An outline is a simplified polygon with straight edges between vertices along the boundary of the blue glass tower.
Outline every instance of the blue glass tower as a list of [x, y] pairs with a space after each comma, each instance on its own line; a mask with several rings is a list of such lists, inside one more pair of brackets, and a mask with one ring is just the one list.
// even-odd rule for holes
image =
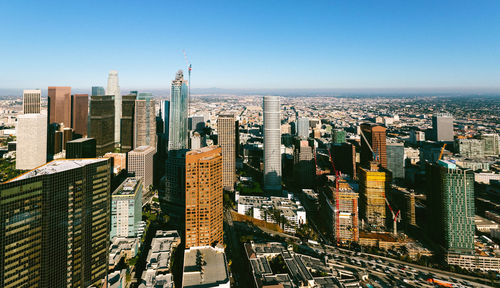
[[183, 74], [182, 70], [178, 70], [175, 80], [172, 82], [171, 93], [169, 123], [169, 138], [168, 147], [169, 151], [173, 150], [188, 149], [188, 120], [188, 86], [186, 82], [183, 78]]
[[92, 89], [92, 95], [90, 96], [105, 96], [105, 89], [103, 87], [97, 86], [93, 86]]

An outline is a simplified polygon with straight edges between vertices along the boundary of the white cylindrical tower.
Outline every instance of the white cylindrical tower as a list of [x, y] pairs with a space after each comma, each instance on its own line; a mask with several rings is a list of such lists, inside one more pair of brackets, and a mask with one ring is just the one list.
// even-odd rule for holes
[[118, 71], [113, 70], [109, 72], [107, 86], [106, 95], [114, 95], [115, 111], [115, 124], [114, 135], [115, 143], [120, 143], [120, 124], [122, 113], [122, 96], [120, 90], [118, 75]]
[[280, 101], [279, 96], [264, 96], [263, 101], [263, 112], [264, 134], [264, 190], [271, 191], [281, 190], [281, 135], [280, 126], [281, 122], [280, 115]]

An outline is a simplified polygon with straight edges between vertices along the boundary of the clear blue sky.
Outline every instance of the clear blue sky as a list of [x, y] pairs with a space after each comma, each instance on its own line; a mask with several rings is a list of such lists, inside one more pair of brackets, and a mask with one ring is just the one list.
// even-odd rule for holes
[[105, 85], [108, 70], [115, 69], [119, 71], [121, 86], [125, 88], [167, 88], [179, 68], [186, 68], [182, 50], [185, 49], [193, 65], [192, 88], [389, 88], [418, 87], [500, 87], [500, 0], [464, 1], [383, 0], [369, 1], [354, 0], [336, 1], [130, 1], [0, 1], [0, 88], [45, 88], [50, 85], [68, 85], [78, 88], [89, 88], [93, 85]]

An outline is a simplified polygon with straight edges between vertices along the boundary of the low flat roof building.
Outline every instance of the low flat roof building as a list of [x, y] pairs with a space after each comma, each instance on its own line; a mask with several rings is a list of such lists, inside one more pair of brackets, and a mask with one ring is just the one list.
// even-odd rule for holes
[[210, 287], [229, 288], [230, 286], [229, 275], [226, 257], [223, 248], [219, 246], [214, 247], [208, 246], [204, 246], [200, 247], [192, 247], [184, 252], [184, 262], [182, 287], [202, 287], [206, 288]]

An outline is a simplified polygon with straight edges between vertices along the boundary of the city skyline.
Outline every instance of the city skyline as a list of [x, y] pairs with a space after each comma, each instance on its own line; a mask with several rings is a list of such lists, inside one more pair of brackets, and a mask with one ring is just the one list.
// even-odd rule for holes
[[[499, 89], [499, 37], [492, 37], [500, 27], [495, 14], [500, 5], [497, 1], [482, 1], [480, 5], [447, 1], [435, 2], [402, 3], [398, 1], [368, 2], [361, 6], [351, 3], [319, 1], [305, 6], [294, 3], [266, 3], [266, 9], [254, 3], [195, 3], [158, 3], [147, 5], [130, 2], [120, 5], [108, 2], [91, 5], [85, 2], [57, 4], [35, 2], [28, 6], [13, 2], [2, 3], [5, 22], [13, 24], [0, 35], [7, 44], [0, 47], [0, 53], [10, 56], [4, 60], [0, 84], [0, 89], [28, 89], [56, 84], [82, 88], [98, 85], [105, 86], [104, 74], [113, 69], [120, 71], [122, 87], [143, 87], [147, 89], [168, 88], [171, 77], [169, 71], [187, 67], [182, 51], [186, 50], [189, 62], [193, 64], [193, 88], [258, 89], [310, 89], [453, 88]], [[29, 39], [39, 43], [36, 48], [19, 44]], [[171, 14], [165, 19], [165, 12], [181, 9], [187, 13]], [[95, 42], [106, 43], [106, 47], [95, 48]], [[72, 35], [69, 39], [53, 37], [68, 34]], [[119, 17], [133, 13], [137, 18]], [[130, 40], [141, 45], [126, 45]], [[181, 29], [171, 29], [181, 23]], [[27, 22], [20, 19], [33, 19]]]

